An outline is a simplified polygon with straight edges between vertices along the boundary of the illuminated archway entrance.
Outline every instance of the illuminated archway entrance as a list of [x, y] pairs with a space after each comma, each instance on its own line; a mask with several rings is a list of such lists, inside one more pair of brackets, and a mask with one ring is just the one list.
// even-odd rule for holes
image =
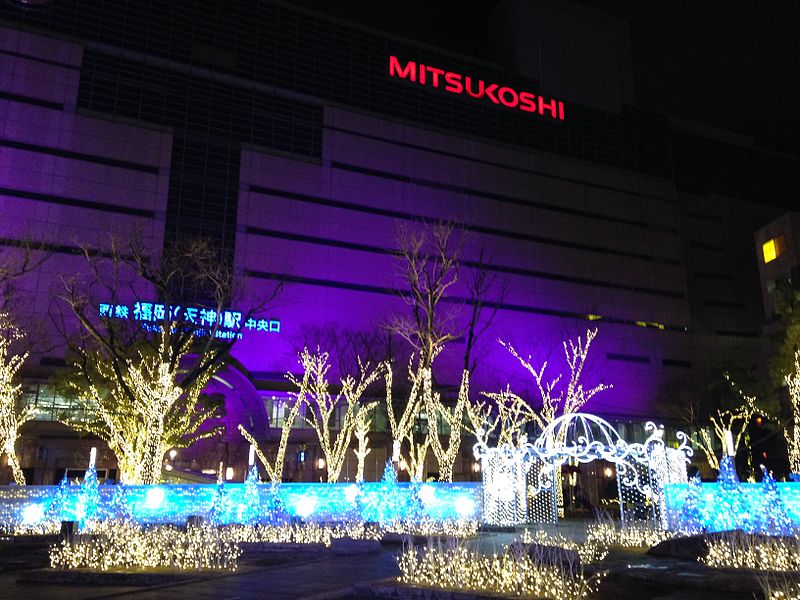
[[533, 443], [524, 443], [519, 447], [504, 445], [498, 448], [489, 448], [482, 444], [475, 445], [475, 454], [481, 462], [483, 477], [484, 519], [489, 523], [499, 525], [514, 525], [524, 523], [558, 523], [557, 501], [560, 469], [566, 463], [583, 464], [598, 460], [604, 460], [615, 464], [620, 506], [620, 514], [623, 525], [638, 520], [650, 520], [658, 527], [666, 527], [664, 483], [685, 483], [687, 479], [686, 465], [693, 451], [688, 444], [688, 437], [682, 432], [677, 433], [681, 444], [678, 448], [668, 448], [663, 441], [663, 431], [650, 421], [645, 426], [650, 435], [643, 443], [627, 443], [611, 424], [599, 417], [585, 413], [570, 413], [553, 420]]

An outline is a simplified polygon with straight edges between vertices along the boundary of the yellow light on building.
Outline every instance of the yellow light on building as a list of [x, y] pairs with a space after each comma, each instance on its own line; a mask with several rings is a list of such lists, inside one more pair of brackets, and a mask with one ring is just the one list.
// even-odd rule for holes
[[783, 253], [784, 249], [784, 235], [779, 235], [762, 244], [762, 252], [765, 265], [766, 264], [771, 262]]

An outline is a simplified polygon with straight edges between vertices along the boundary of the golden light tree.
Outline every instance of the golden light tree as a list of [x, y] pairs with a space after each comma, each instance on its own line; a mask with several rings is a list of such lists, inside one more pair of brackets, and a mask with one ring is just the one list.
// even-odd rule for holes
[[200, 395], [216, 369], [208, 368], [187, 387], [180, 386], [181, 375], [185, 372], [189, 349], [188, 343], [174, 356], [167, 354], [168, 336], [163, 336], [158, 352], [154, 353], [147, 346], [136, 349], [133, 356], [119, 366], [85, 355], [92, 367], [82, 369], [80, 375], [68, 380], [83, 411], [83, 416], [63, 415], [64, 420], [75, 429], [94, 434], [104, 440], [117, 458], [121, 480], [129, 484], [154, 484], [160, 481], [164, 455], [169, 449], [185, 447], [200, 439], [214, 435], [218, 430], [197, 431], [201, 424], [217, 413], [218, 406], [212, 402], [204, 404], [200, 402]]
[[365, 461], [371, 450], [369, 447], [369, 433], [372, 423], [372, 414], [377, 406], [378, 402], [369, 402], [367, 403], [359, 403], [355, 411], [353, 432], [357, 442], [357, 446], [354, 450], [357, 460], [357, 465], [356, 482], [364, 482]]
[[525, 426], [529, 419], [530, 406], [508, 388], [498, 393], [483, 393], [487, 400], [478, 400], [468, 403], [466, 407], [468, 430], [475, 436], [477, 441], [487, 446], [492, 436], [496, 436], [496, 445], [501, 446], [506, 444], [517, 447], [525, 441]]
[[[534, 378], [539, 395], [540, 406], [538, 410], [508, 387], [499, 393], [483, 394], [495, 403], [501, 434], [497, 442], [518, 445], [526, 440], [525, 428], [528, 423], [533, 422], [542, 430], [558, 416], [578, 411], [595, 395], [613, 387], [602, 383], [586, 389], [581, 380], [592, 341], [596, 338], [598, 330], [587, 330], [585, 342], [579, 336], [576, 341], [570, 340], [562, 343], [569, 372], [569, 377], [566, 386], [558, 386], [562, 378], [562, 373], [551, 379], [547, 379], [545, 374], [549, 361], [544, 361], [539, 368], [535, 368], [531, 355], [524, 359], [511, 344], [499, 341]], [[556, 476], [560, 482], [556, 484], [559, 515], [563, 517], [563, 499], [560, 481], [561, 474], [558, 470]]]
[[544, 361], [538, 369], [534, 365], [531, 357], [523, 358], [510, 343], [500, 342], [532, 376], [536, 384], [541, 405], [538, 410], [508, 389], [500, 394], [486, 394], [490, 398], [508, 405], [513, 405], [526, 421], [535, 422], [540, 428], [544, 428], [558, 416], [578, 411], [583, 406], [595, 395], [611, 388], [612, 386], [600, 383], [588, 389], [583, 386], [581, 379], [591, 345], [598, 333], [597, 329], [586, 331], [585, 343], [580, 336], [576, 341], [569, 340], [563, 344], [566, 361], [569, 368], [569, 378], [565, 387], [559, 387], [562, 378], [561, 374], [552, 379], [547, 379], [545, 374], [549, 361]]
[[347, 375], [341, 380], [341, 391], [335, 394], [331, 392], [331, 387], [327, 377], [330, 366], [328, 352], [311, 352], [305, 348], [298, 358], [305, 374], [299, 379], [290, 373], [286, 376], [298, 389], [298, 395], [302, 396], [306, 408], [304, 416], [306, 421], [315, 431], [327, 465], [327, 479], [330, 484], [338, 481], [355, 427], [358, 406], [367, 388], [379, 378], [382, 370], [380, 366], [374, 369], [359, 360], [359, 371], [357, 376]]
[[408, 455], [409, 457], [407, 461], [408, 469], [410, 477], [413, 481], [424, 481], [425, 477], [425, 469], [427, 454], [430, 447], [430, 436], [426, 436], [421, 440], [414, 440], [412, 444], [409, 435]]
[[[63, 376], [62, 387], [80, 402], [83, 414], [65, 413], [58, 418], [75, 429], [92, 432], [106, 440], [119, 459], [121, 477], [129, 483], [158, 483], [164, 454], [169, 448], [185, 446], [217, 432], [220, 428], [201, 429], [206, 420], [219, 414], [222, 401], [202, 392], [210, 380], [225, 364], [246, 323], [280, 292], [280, 284], [256, 301], [237, 296], [243, 289], [228, 253], [215, 238], [185, 235], [157, 246], [161, 253], [153, 255], [153, 243], [135, 233], [123, 238], [111, 235], [105, 246], [83, 249], [87, 263], [73, 277], [65, 277], [61, 320], [56, 320], [68, 349], [67, 359], [71, 368]], [[235, 309], [242, 305], [250, 308], [245, 313]]]
[[[735, 454], [746, 432], [748, 424], [758, 409], [755, 396], [748, 396], [732, 381], [729, 375], [725, 373], [725, 378], [728, 382], [740, 401], [739, 405], [733, 408], [725, 410], [718, 408], [707, 417], [711, 426], [700, 427], [694, 440], [703, 452], [712, 468], [719, 470], [719, 459], [716, 450], [715, 438], [723, 449], [723, 454], [728, 453]], [[733, 448], [726, 448], [726, 432], [730, 432]]]
[[[418, 421], [420, 412], [425, 405], [422, 389], [424, 376], [424, 370], [419, 363], [414, 367], [415, 361], [413, 355], [409, 361], [408, 370], [411, 387], [402, 404], [402, 411], [398, 415], [394, 402], [392, 386], [392, 369], [389, 363], [385, 363], [386, 403], [387, 415], [393, 442], [393, 462], [408, 465], [409, 473], [412, 479], [420, 481], [424, 477], [425, 463], [430, 444], [430, 435], [420, 435], [418, 431]], [[404, 454], [409, 458], [405, 459]]]
[[14, 343], [22, 339], [23, 335], [13, 323], [8, 313], [0, 312], [0, 446], [7, 457], [15, 482], [19, 485], [25, 485], [25, 481], [16, 452], [16, 444], [20, 427], [34, 417], [34, 409], [22, 402], [22, 385], [15, 382], [18, 373], [29, 353], [14, 354], [12, 347]]
[[[452, 408], [444, 405], [438, 392], [433, 392], [431, 388], [431, 381], [430, 370], [428, 370], [423, 381], [423, 393], [427, 414], [435, 416], [431, 421], [429, 416], [429, 430], [428, 434], [431, 449], [436, 457], [439, 467], [439, 480], [445, 482], [452, 482], [455, 461], [460, 450], [465, 411], [469, 401], [469, 373], [466, 369], [462, 373], [462, 377], [456, 402]], [[450, 431], [446, 437], [447, 443], [443, 443], [437, 429], [439, 417], [446, 423]]]
[[794, 357], [794, 369], [784, 378], [788, 387], [791, 410], [791, 421], [789, 426], [784, 428], [784, 435], [787, 442], [790, 468], [792, 473], [800, 473], [800, 351], [796, 351]]
[[[300, 409], [303, 403], [303, 399], [299, 394], [295, 394], [289, 406], [289, 409], [284, 416], [284, 420], [281, 427], [281, 433], [274, 457], [271, 461], [260, 448], [258, 443], [255, 438], [243, 425], [239, 424], [238, 428], [241, 434], [254, 448], [256, 453], [266, 472], [268, 477], [273, 484], [281, 483], [285, 461], [285, 456], [292, 427], [299, 415]], [[304, 373], [304, 377], [310, 377], [310, 373]], [[305, 385], [300, 389], [306, 389]]]

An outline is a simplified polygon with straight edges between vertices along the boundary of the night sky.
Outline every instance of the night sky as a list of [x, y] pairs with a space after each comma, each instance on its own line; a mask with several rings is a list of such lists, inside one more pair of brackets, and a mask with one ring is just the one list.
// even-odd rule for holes
[[[796, 107], [800, 86], [800, 2], [793, 0], [772, 0], [768, 2], [729, 2], [718, 0], [671, 2], [639, 0], [582, 0], [582, 4], [629, 20], [637, 101], [642, 108], [686, 118], [751, 136], [762, 146], [800, 156], [800, 121]], [[480, 58], [488, 58], [485, 20], [499, 0], [409, 0], [405, 1], [357, 0], [334, 2], [327, 0], [294, 0], [294, 4], [391, 33]]]

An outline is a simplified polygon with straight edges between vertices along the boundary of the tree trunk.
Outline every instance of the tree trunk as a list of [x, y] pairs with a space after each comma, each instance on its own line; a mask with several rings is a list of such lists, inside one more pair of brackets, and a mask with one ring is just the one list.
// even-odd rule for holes
[[11, 467], [14, 480], [16, 484], [23, 486], [27, 484], [20, 465], [12, 441], [12, 443], [6, 445], [5, 449], [8, 459], [9, 466]]
[[148, 428], [147, 441], [145, 448], [145, 453], [142, 459], [142, 484], [149, 485], [159, 484], [161, 477], [161, 472], [163, 460], [163, 433], [164, 425], [162, 419], [158, 419]]
[[358, 447], [355, 451], [357, 458], [357, 465], [356, 482], [360, 483], [364, 481], [365, 460], [367, 455], [372, 451], [368, 447], [368, 440], [366, 436], [358, 437]]
[[800, 473], [800, 423], [795, 422], [790, 429], [785, 429], [785, 437], [787, 441], [790, 469], [793, 474], [796, 474]]

